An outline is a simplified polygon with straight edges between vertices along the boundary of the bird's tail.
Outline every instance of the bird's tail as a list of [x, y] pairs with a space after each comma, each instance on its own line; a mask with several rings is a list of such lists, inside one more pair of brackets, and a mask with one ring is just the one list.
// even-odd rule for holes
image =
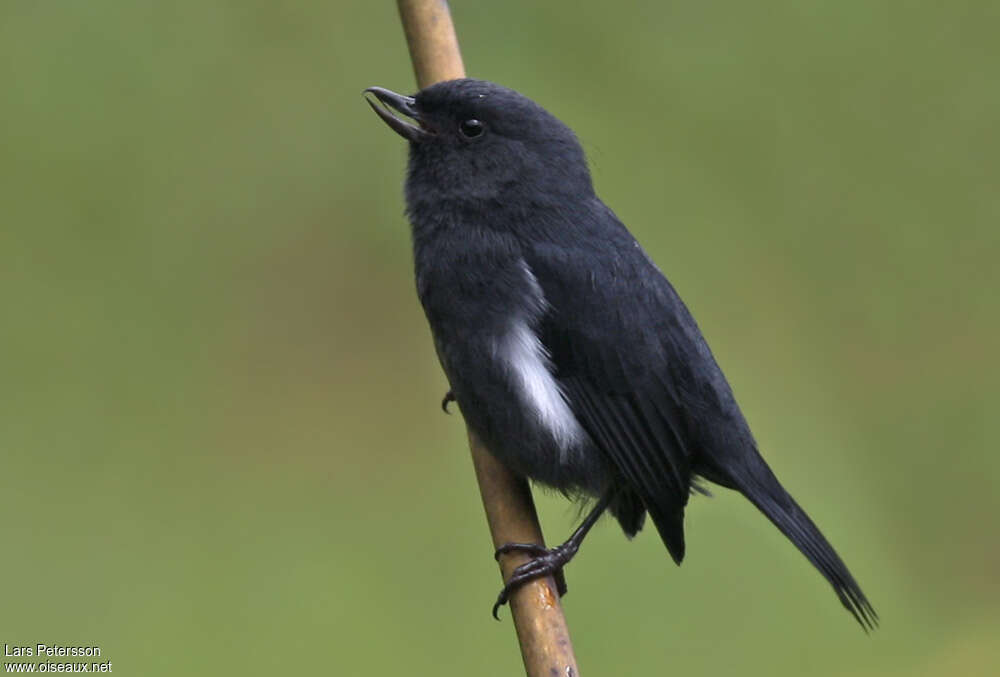
[[841, 602], [867, 632], [878, 624], [877, 614], [846, 566], [818, 528], [782, 486], [761, 456], [755, 451], [741, 472], [730, 474], [731, 483], [777, 526], [821, 573], [832, 586]]

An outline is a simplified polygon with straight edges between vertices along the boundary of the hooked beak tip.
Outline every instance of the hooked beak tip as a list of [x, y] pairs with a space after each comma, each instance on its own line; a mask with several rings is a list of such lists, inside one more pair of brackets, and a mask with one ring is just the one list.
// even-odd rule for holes
[[364, 95], [371, 94], [383, 105], [378, 105], [365, 95], [365, 99], [379, 117], [392, 129], [411, 142], [419, 142], [432, 135], [429, 132], [419, 126], [406, 121], [389, 112], [394, 111], [420, 122], [419, 111], [415, 108], [416, 101], [414, 97], [406, 96], [381, 87], [369, 87], [362, 91]]

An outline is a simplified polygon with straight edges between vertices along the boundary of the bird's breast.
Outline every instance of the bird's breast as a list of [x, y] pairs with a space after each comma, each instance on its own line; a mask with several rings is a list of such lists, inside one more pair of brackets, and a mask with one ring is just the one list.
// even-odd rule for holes
[[458, 255], [451, 256], [451, 248], [438, 248], [432, 264], [426, 259], [417, 271], [418, 291], [434, 335], [438, 354], [465, 417], [480, 436], [489, 440], [492, 449], [522, 473], [553, 483], [577, 458], [588, 440], [556, 377], [548, 350], [537, 330], [546, 313], [552, 311], [537, 279], [517, 248], [476, 238]]

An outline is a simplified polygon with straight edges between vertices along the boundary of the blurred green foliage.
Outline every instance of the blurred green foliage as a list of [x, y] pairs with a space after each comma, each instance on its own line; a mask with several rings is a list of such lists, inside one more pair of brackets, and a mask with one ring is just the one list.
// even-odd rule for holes
[[[123, 1], [9, 1], [0, 5], [0, 508], [2, 523], [0, 642], [98, 644], [123, 674], [513, 675], [521, 669], [511, 624], [487, 617], [499, 584], [459, 419], [439, 414], [445, 387], [413, 289], [401, 189], [406, 150], [361, 101], [365, 85], [411, 89], [411, 72], [393, 2]], [[689, 559], [676, 569], [651, 531], [628, 544], [611, 522], [601, 524], [570, 568], [566, 606], [582, 668], [591, 675], [982, 675], [1000, 663], [1000, 455], [997, 450], [1000, 257], [1000, 57], [997, 2], [842, 2], [486, 3], [455, 1], [453, 7], [469, 72], [522, 90], [564, 119], [584, 139], [600, 193], [637, 235], [688, 301], [729, 376], [768, 459], [845, 557], [883, 617], [882, 629], [866, 639], [804, 559], [747, 502], [722, 490], [689, 506]], [[541, 496], [540, 509], [551, 541], [567, 536], [576, 514], [560, 497]]]

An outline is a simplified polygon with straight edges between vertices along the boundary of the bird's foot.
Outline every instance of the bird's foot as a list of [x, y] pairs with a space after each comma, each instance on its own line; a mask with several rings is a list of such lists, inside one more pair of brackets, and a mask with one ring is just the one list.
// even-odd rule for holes
[[507, 603], [511, 594], [523, 585], [537, 578], [549, 575], [554, 577], [559, 597], [566, 595], [567, 589], [563, 568], [573, 557], [578, 549], [578, 544], [571, 540], [550, 550], [537, 544], [525, 543], [508, 543], [501, 546], [495, 551], [495, 557], [498, 561], [502, 555], [514, 552], [523, 552], [533, 555], [533, 559], [515, 569], [500, 592], [492, 609], [492, 616], [499, 621], [498, 611], [501, 606]]
[[451, 389], [445, 395], [441, 403], [441, 408], [446, 414], [450, 414], [448, 407], [449, 403], [456, 401], [455, 395]]

